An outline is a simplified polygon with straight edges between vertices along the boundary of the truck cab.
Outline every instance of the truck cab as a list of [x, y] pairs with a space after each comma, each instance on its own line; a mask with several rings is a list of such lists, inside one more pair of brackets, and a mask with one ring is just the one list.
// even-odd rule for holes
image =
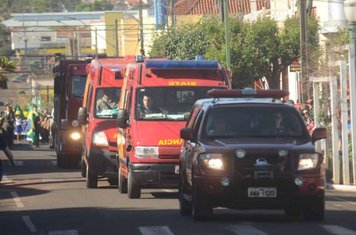
[[131, 63], [126, 66], [124, 80], [119, 107], [118, 122], [120, 127], [117, 138], [118, 148], [118, 185], [120, 193], [128, 193], [128, 198], [140, 198], [142, 188], [178, 188], [179, 155], [182, 142], [179, 136], [179, 131], [185, 124], [189, 117], [191, 107], [197, 99], [206, 97], [206, 92], [213, 88], [227, 89], [231, 87], [229, 76], [226, 70], [220, 66], [217, 61], [196, 60], [184, 61], [161, 59], [146, 59], [139, 63]]
[[78, 119], [82, 129], [83, 140], [82, 145], [82, 176], [86, 178], [86, 184], [87, 188], [96, 188], [97, 186], [99, 177], [106, 177], [111, 184], [117, 184], [117, 178], [116, 155], [117, 143], [116, 139], [118, 129], [116, 120], [117, 116], [117, 108], [123, 81], [123, 76], [122, 72], [125, 61], [133, 58], [126, 57], [102, 58], [93, 60], [88, 67], [88, 78], [85, 88], [83, 104], [78, 113]]
[[50, 139], [51, 138], [53, 142], [57, 157], [57, 165], [60, 167], [74, 167], [79, 166], [81, 155], [81, 136], [76, 114], [83, 101], [84, 88], [86, 83], [86, 69], [87, 61], [77, 60], [59, 60], [54, 69], [55, 78], [54, 76], [54, 101], [53, 126]]

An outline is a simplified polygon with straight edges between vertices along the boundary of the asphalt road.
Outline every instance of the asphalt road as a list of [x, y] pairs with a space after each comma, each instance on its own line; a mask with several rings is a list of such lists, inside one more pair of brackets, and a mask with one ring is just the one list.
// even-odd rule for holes
[[116, 234], [170, 235], [174, 234], [195, 235], [225, 234], [230, 235], [239, 234], [243, 235], [286, 234], [292, 235], [309, 234], [356, 234], [356, 193], [327, 190], [326, 217], [325, 222], [317, 223], [308, 223], [300, 219], [287, 218], [281, 210], [268, 211], [264, 210], [239, 211], [223, 209], [215, 209], [213, 218], [206, 222], [195, 222], [189, 217], [180, 217], [178, 209], [177, 190], [144, 190], [141, 199], [128, 199], [127, 196], [119, 193], [116, 186], [110, 186], [106, 180], [100, 180], [98, 189], [85, 189], [85, 180], [81, 177], [79, 169], [63, 169], [56, 167], [55, 153], [43, 144], [39, 149], [33, 149], [30, 144], [18, 144], [13, 151], [18, 165], [11, 168], [3, 153], [0, 153], [6, 176], [0, 184], [0, 235], [37, 234], [43, 235], [110, 234]]

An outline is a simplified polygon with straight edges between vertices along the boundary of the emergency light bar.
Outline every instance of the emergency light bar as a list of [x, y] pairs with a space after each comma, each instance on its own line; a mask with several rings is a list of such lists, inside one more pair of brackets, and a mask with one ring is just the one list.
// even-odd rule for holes
[[164, 61], [156, 60], [147, 60], [146, 63], [146, 68], [155, 69], [218, 69], [219, 65], [218, 61], [214, 60], [207, 61], [205, 60], [168, 60]]
[[289, 91], [285, 90], [274, 89], [262, 90], [255, 90], [251, 88], [246, 88], [244, 89], [234, 89], [230, 90], [216, 89], [211, 90], [207, 92], [208, 96], [215, 98], [242, 98], [246, 97], [265, 98], [282, 98], [289, 95]]

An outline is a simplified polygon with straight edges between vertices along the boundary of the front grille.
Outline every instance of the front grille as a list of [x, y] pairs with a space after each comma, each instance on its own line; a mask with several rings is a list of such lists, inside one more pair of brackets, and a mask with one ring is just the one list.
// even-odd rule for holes
[[[273, 154], [248, 154], [242, 159], [235, 158], [234, 165], [234, 172], [235, 176], [239, 178], [258, 179], [272, 179], [280, 177], [289, 170], [289, 162], [288, 157], [281, 157], [277, 155]], [[268, 163], [263, 165], [258, 165], [257, 162], [262, 160]]]

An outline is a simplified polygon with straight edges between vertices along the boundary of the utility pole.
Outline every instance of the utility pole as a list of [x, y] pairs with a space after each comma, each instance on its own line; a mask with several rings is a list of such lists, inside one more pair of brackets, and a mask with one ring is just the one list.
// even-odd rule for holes
[[143, 11], [142, 7], [143, 8], [142, 0], [140, 0], [139, 3], [139, 19], [140, 35], [140, 51], [141, 55], [145, 55], [144, 45], [144, 41], [143, 24], [143, 16], [142, 9]]
[[114, 26], [115, 34], [115, 56], [118, 57], [119, 55], [119, 45], [118, 30], [118, 22], [116, 18], [115, 21], [115, 28]]
[[[303, 88], [303, 82], [306, 80], [307, 76], [307, 67], [308, 69], [307, 62], [307, 31], [306, 24], [307, 26], [306, 11], [306, 0], [299, 0], [299, 6], [300, 26], [300, 45], [301, 65], [301, 83]], [[301, 101], [303, 104], [303, 94], [301, 97]]]
[[95, 50], [96, 58], [98, 55], [98, 36], [97, 27], [95, 27]]
[[227, 69], [230, 70], [231, 70], [231, 66], [230, 45], [230, 30], [228, 6], [228, 1], [230, 0], [223, 0], [224, 10], [224, 19], [225, 37], [226, 55], [226, 61]]

